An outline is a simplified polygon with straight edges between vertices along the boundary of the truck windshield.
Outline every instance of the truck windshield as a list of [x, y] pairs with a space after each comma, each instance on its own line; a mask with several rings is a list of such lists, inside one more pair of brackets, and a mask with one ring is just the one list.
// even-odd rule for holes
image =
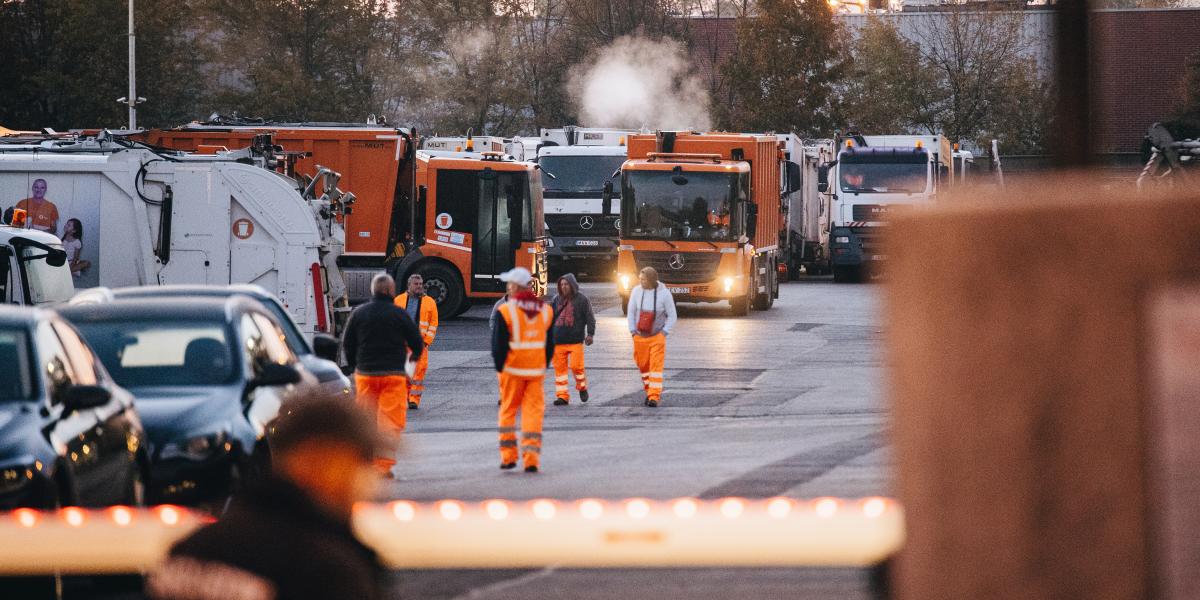
[[0, 403], [34, 399], [33, 378], [31, 374], [32, 364], [29, 354], [29, 347], [24, 329], [8, 328], [0, 328], [0, 363], [3, 367], [4, 372], [0, 379]]
[[731, 241], [741, 234], [738, 219], [734, 218], [739, 189], [737, 174], [712, 172], [634, 171], [626, 170], [623, 185], [622, 218], [625, 223], [623, 237], [646, 239], [721, 241]]
[[31, 303], [35, 305], [41, 304], [66, 302], [75, 294], [74, 284], [69, 265], [65, 264], [56, 267], [49, 264], [46, 259], [46, 250], [29, 246], [20, 246], [20, 256], [24, 271], [28, 281], [28, 287]]
[[849, 193], [923, 193], [927, 190], [928, 172], [928, 164], [924, 159], [920, 162], [852, 162], [844, 156], [839, 165], [841, 191]]
[[598, 195], [603, 189], [604, 183], [611, 180], [614, 172], [626, 161], [624, 155], [606, 156], [602, 155], [584, 156], [541, 156], [537, 161], [544, 171], [554, 175], [554, 177], [546, 176], [543, 183], [546, 194], [551, 197], [560, 194], [588, 193]]
[[224, 323], [208, 321], [123, 319], [87, 321], [80, 320], [75, 323], [113, 378], [120, 386], [132, 388], [157, 385], [188, 386], [220, 385], [233, 382], [238, 371]]

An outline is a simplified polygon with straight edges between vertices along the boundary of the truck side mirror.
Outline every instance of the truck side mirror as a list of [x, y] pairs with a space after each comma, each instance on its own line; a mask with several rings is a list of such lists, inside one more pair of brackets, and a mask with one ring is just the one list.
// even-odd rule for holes
[[829, 191], [829, 187], [828, 182], [819, 182], [817, 188], [820, 193], [826, 193]]
[[818, 167], [818, 183], [825, 185], [827, 190], [830, 168], [831, 168], [829, 164], [823, 164]]
[[603, 186], [602, 203], [602, 215], [608, 215], [611, 213], [614, 187], [612, 181], [610, 180], [604, 182]]
[[785, 193], [789, 194], [800, 190], [802, 186], [802, 176], [800, 166], [796, 163], [788, 160], [786, 163], [787, 184]]

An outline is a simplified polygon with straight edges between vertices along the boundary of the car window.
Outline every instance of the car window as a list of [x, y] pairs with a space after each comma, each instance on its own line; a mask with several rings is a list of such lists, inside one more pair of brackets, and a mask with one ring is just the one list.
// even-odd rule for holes
[[218, 385], [232, 382], [239, 372], [233, 359], [225, 324], [219, 321], [149, 320], [128, 320], [98, 321], [79, 321], [74, 324], [100, 359], [109, 375], [120, 385], [127, 388], [159, 385], [182, 386]]
[[260, 299], [261, 302], [275, 318], [285, 334], [287, 343], [294, 354], [299, 355], [312, 354], [312, 351], [303, 335], [285, 309], [275, 299]]
[[35, 390], [26, 332], [23, 328], [0, 328], [0, 368], [3, 372], [0, 376], [0, 402], [34, 399]]
[[245, 365], [249, 372], [257, 372], [259, 366], [268, 360], [262, 332], [249, 314], [243, 314], [240, 320], [240, 339], [244, 356]]
[[251, 316], [264, 334], [263, 339], [265, 354], [268, 360], [280, 364], [293, 364], [296, 360], [295, 355], [289, 350], [285, 335], [278, 325], [265, 315], [256, 313]]
[[75, 383], [81, 385], [95, 385], [99, 383], [102, 377], [102, 371], [89, 348], [70, 326], [60, 321], [56, 321], [52, 324], [62, 343], [76, 377]]
[[73, 384], [76, 380], [74, 371], [67, 356], [66, 351], [54, 330], [48, 322], [42, 322], [37, 325], [35, 332], [35, 343], [38, 355], [38, 368], [46, 389], [53, 405], [59, 402], [58, 392], [66, 386]]

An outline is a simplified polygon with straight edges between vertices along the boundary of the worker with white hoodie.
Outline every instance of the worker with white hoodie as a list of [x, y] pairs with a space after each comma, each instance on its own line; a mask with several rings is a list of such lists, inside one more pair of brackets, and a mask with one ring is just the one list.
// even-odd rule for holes
[[661, 401], [664, 380], [665, 342], [677, 320], [676, 309], [672, 294], [658, 279], [657, 270], [647, 266], [639, 273], [639, 284], [630, 293], [627, 313], [628, 325], [634, 343], [634, 358], [640, 372], [646, 397], [645, 406], [657, 407]]

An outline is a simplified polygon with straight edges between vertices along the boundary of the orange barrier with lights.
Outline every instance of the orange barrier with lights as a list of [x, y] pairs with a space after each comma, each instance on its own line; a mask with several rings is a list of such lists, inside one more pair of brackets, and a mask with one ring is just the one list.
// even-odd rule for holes
[[[520, 502], [496, 499], [478, 502], [447, 500], [429, 503], [402, 501], [356, 506], [353, 526], [361, 540], [375, 548], [387, 565], [398, 568], [519, 568], [551, 566], [585, 568], [656, 567], [848, 566], [872, 565], [899, 550], [904, 540], [903, 509], [887, 498], [797, 500], [783, 497], [766, 499], [727, 498], [713, 501], [685, 498], [664, 501], [639, 498], [620, 500], [585, 499], [574, 501], [543, 499]], [[62, 573], [70, 574], [137, 573], [153, 567], [177, 541], [209, 518], [179, 507], [165, 505], [147, 509], [120, 507], [92, 510], [71, 507], [47, 513], [23, 508], [0, 516], [0, 575]]]
[[356, 512], [355, 525], [361, 539], [375, 548], [390, 566], [408, 568], [507, 568], [555, 566], [581, 568], [655, 567], [862, 566], [873, 564], [896, 552], [904, 542], [903, 511], [895, 501], [886, 498], [797, 500], [783, 497], [760, 500], [733, 498], [710, 501], [687, 498], [664, 501], [635, 498], [616, 501], [593, 499], [566, 501], [543, 499], [524, 502], [489, 500], [477, 504], [448, 500], [427, 504], [399, 501], [383, 505], [365, 505]]
[[169, 505], [145, 509], [120, 506], [95, 510], [70, 507], [55, 512], [43, 512], [30, 509], [17, 509], [0, 517], [0, 575], [65, 573], [69, 574], [136, 573], [152, 567], [162, 558], [173, 543], [204, 522], [203, 516], [185, 509]]

